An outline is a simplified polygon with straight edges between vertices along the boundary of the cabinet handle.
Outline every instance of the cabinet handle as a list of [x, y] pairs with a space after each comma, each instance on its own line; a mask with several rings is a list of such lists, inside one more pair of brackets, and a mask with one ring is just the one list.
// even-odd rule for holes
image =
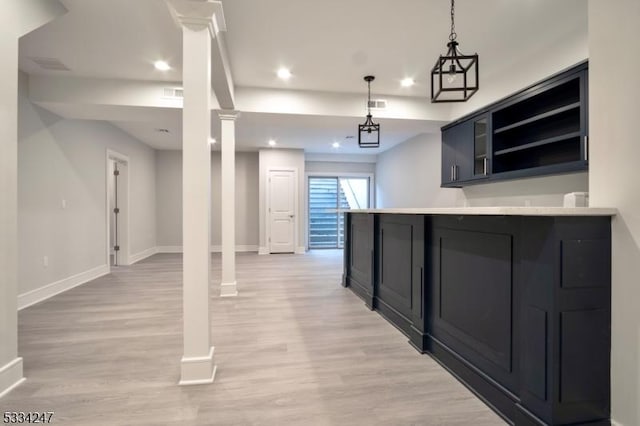
[[588, 136], [585, 135], [584, 138], [584, 157], [585, 161], [588, 161], [588, 148], [589, 150]]
[[488, 161], [487, 157], [484, 157], [483, 162], [484, 175], [486, 176], [487, 175], [488, 165]]
[[457, 180], [459, 179], [458, 172], [458, 165], [454, 165], [454, 180], [458, 181]]
[[450, 169], [450, 180], [453, 181], [454, 181], [454, 166], [452, 165]]
[[420, 267], [420, 318], [424, 318], [424, 267]]

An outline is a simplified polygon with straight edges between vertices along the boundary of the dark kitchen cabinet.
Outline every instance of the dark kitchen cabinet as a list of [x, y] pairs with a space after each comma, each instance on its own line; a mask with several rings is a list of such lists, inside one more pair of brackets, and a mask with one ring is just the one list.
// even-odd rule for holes
[[526, 88], [519, 92], [447, 125], [442, 128], [442, 187], [456, 187], [500, 180], [582, 171], [588, 169], [588, 68], [585, 62]]
[[480, 114], [442, 131], [442, 185], [450, 187], [460, 187], [469, 182], [481, 179], [486, 179], [489, 175], [490, 148], [489, 143], [489, 118], [487, 114]]
[[609, 216], [551, 216], [355, 213], [347, 213], [348, 233], [345, 249], [345, 284], [408, 337], [409, 342], [421, 352], [428, 353], [510, 423], [519, 426], [544, 425], [579, 425], [608, 426], [610, 422], [611, 274], [611, 225]]

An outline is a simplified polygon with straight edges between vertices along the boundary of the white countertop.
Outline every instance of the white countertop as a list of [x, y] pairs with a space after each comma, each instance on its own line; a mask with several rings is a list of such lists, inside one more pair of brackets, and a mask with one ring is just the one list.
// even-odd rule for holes
[[438, 215], [502, 215], [529, 216], [615, 216], [618, 210], [614, 208], [601, 208], [581, 207], [575, 208], [553, 207], [456, 207], [454, 208], [395, 208], [373, 209], [345, 210], [345, 212], [362, 213], [415, 214]]

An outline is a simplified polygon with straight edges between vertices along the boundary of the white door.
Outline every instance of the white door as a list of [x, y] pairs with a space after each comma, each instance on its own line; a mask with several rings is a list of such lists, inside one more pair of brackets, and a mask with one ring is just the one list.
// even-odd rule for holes
[[294, 170], [269, 170], [269, 207], [268, 211], [269, 217], [269, 249], [270, 253], [293, 253], [295, 250], [295, 233], [296, 219], [295, 215], [296, 195], [296, 174]]

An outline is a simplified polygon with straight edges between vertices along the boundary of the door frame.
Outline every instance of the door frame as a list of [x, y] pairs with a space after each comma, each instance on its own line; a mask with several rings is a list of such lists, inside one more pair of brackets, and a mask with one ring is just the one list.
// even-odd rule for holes
[[270, 178], [271, 172], [278, 171], [293, 172], [294, 180], [294, 249], [293, 253], [299, 254], [298, 248], [299, 246], [299, 226], [300, 222], [299, 195], [298, 167], [269, 167], [267, 171], [266, 200], [266, 237], [267, 253], [271, 255], [271, 214], [270, 207], [271, 209], [270, 201], [271, 185]]
[[130, 192], [131, 170], [131, 163], [129, 157], [121, 153], [111, 149], [107, 149], [105, 161], [105, 193], [106, 231], [105, 235], [106, 239], [105, 248], [106, 264], [110, 273], [111, 269], [110, 253], [111, 255], [110, 238], [111, 227], [110, 224], [110, 214], [112, 214], [109, 197], [109, 181], [110, 175], [109, 164], [110, 160], [114, 160], [125, 163], [127, 168], [127, 178], [123, 186], [126, 205], [124, 212], [125, 220], [117, 226], [121, 232], [119, 236], [119, 244], [121, 248], [120, 252], [119, 263], [120, 266], [126, 266], [131, 264], [130, 258]]
[[363, 173], [355, 172], [344, 173], [324, 172], [305, 172], [305, 189], [304, 193], [305, 199], [305, 217], [304, 240], [304, 245], [307, 251], [309, 248], [309, 211], [310, 207], [309, 190], [309, 179], [312, 177], [333, 177], [338, 179], [342, 177], [347, 178], [369, 178], [369, 208], [376, 208], [375, 193], [375, 174], [373, 173], [361, 172]]

